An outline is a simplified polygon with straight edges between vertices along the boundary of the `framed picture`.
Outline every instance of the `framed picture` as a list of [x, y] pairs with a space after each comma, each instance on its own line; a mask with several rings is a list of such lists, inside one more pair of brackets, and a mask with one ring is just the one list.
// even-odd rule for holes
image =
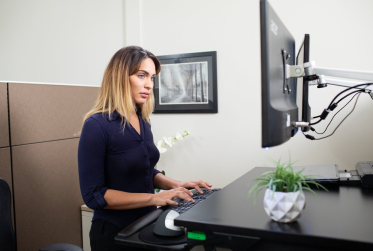
[[181, 54], [161, 56], [157, 56], [161, 63], [161, 71], [155, 80], [154, 92], [155, 100], [155, 108], [153, 113], [218, 113], [217, 86], [217, 66], [216, 51], [210, 52], [206, 52]]

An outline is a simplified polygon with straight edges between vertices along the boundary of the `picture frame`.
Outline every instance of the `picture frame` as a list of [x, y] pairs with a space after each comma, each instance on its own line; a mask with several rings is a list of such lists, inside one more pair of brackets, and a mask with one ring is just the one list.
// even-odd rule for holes
[[153, 113], [218, 113], [217, 80], [217, 60], [216, 51], [203, 52], [157, 56], [161, 64], [161, 72], [155, 79], [154, 91], [155, 105]]

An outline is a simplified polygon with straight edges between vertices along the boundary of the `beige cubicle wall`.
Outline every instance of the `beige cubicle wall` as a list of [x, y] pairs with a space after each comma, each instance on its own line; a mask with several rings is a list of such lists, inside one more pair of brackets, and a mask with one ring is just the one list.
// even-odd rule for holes
[[9, 103], [12, 145], [18, 145], [77, 137], [76, 133], [81, 129], [83, 117], [92, 107], [97, 94], [98, 87], [67, 86], [59, 85], [25, 84], [11, 83], [9, 86]]
[[11, 172], [10, 147], [3, 147], [5, 148], [0, 148], [0, 177], [6, 181], [9, 185], [9, 186], [12, 191], [12, 181]]
[[[5, 83], [0, 83], [0, 130], [1, 128], [0, 135], [0, 147], [8, 147], [9, 145], [9, 136], [8, 119], [8, 115], [7, 96], [7, 84]], [[1, 177], [1, 172], [0, 175]]]
[[17, 234], [18, 250], [35, 250], [49, 244], [62, 242], [82, 246], [81, 223], [81, 212], [80, 207], [83, 203], [79, 189], [78, 170], [76, 161], [77, 149], [79, 139], [68, 139], [13, 147], [13, 168], [16, 224]]
[[8, 183], [12, 192], [12, 185], [11, 166], [9, 138], [9, 129], [8, 125], [9, 123], [8, 116], [7, 93], [7, 83], [0, 83], [0, 177]]
[[[0, 171], [4, 173], [10, 172], [14, 190], [15, 226], [17, 238], [17, 251], [23, 251], [36, 250], [49, 244], [61, 242], [71, 243], [82, 247], [81, 212], [80, 208], [83, 203], [80, 193], [79, 186], [77, 158], [77, 151], [79, 139], [78, 133], [81, 128], [83, 116], [91, 109], [98, 92], [99, 87], [16, 83], [7, 83], [8, 87], [9, 98], [10, 146], [6, 148], [0, 148], [0, 157], [4, 160], [8, 150], [9, 156], [8, 167]], [[9, 125], [1, 124], [2, 128]]]

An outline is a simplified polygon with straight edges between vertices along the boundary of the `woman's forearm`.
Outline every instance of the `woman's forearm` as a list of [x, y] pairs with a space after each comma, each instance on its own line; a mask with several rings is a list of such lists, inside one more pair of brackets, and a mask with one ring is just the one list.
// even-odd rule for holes
[[110, 209], [121, 210], [139, 208], [143, 207], [152, 206], [155, 204], [153, 200], [152, 194], [142, 193], [132, 193], [124, 192], [116, 190], [108, 189], [105, 194], [104, 198], [108, 205], [104, 208], [106, 209]]
[[178, 203], [172, 200], [177, 197], [181, 199], [191, 202], [195, 201], [191, 198], [192, 194], [190, 191], [182, 187], [173, 189], [156, 194], [138, 193], [129, 193], [110, 189], [105, 192], [104, 198], [108, 204], [104, 209], [122, 210], [138, 208], [150, 206], [157, 206], [174, 205]]
[[153, 182], [155, 187], [160, 189], [169, 190], [164, 192], [156, 194], [146, 193], [130, 193], [116, 190], [108, 189], [105, 194], [104, 198], [108, 205], [104, 209], [124, 210], [151, 206], [164, 206], [164, 205], [176, 203], [172, 201], [173, 198], [178, 197], [189, 201], [193, 201], [191, 197], [192, 193], [186, 189], [194, 188], [201, 192], [199, 187], [203, 187], [210, 190], [211, 184], [203, 181], [190, 181], [184, 182], [178, 181], [159, 173], [155, 175]]
[[161, 173], [158, 173], [154, 178], [153, 182], [154, 186], [155, 187], [157, 188], [166, 190], [173, 189], [180, 187], [180, 183], [182, 182], [173, 179], [166, 176]]

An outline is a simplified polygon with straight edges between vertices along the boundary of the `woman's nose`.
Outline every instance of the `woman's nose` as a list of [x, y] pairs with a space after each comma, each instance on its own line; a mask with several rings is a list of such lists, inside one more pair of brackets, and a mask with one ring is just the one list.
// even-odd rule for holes
[[145, 88], [150, 89], [152, 89], [154, 84], [151, 78], [148, 78], [146, 79]]

